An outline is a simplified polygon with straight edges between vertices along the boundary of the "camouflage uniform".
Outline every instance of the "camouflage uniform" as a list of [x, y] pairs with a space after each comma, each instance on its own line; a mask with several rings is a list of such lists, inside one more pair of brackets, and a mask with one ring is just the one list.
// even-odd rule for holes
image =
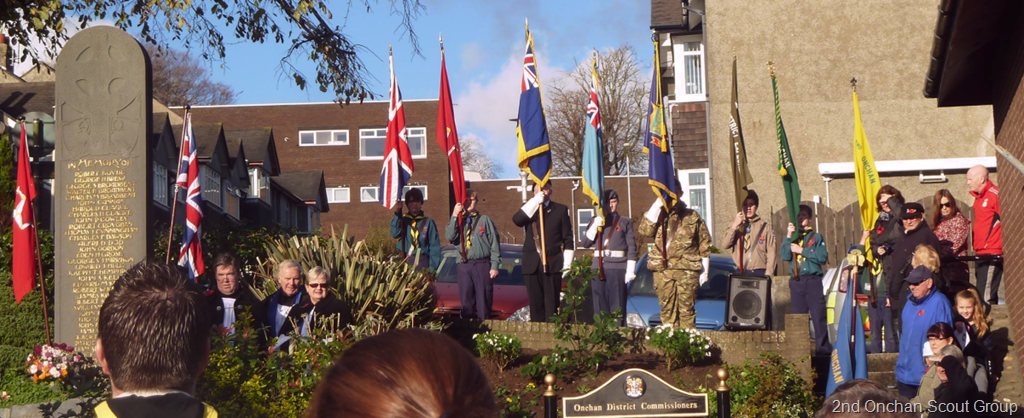
[[[655, 237], [655, 248], [649, 254], [648, 268], [653, 272], [654, 285], [662, 308], [661, 315], [662, 323], [684, 328], [695, 328], [695, 305], [699, 283], [699, 277], [703, 269], [702, 260], [710, 255], [711, 239], [707, 226], [695, 211], [685, 208], [681, 214], [674, 211], [669, 215], [661, 214], [658, 224], [645, 217], [642, 218], [637, 231], [643, 237]], [[662, 248], [662, 239], [663, 223], [667, 234], [664, 242], [668, 249], [667, 256]]]

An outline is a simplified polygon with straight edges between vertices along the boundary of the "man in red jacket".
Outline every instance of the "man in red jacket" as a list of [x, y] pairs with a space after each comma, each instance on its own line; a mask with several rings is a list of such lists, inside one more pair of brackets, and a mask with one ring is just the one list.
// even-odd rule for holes
[[992, 260], [977, 261], [976, 265], [977, 289], [983, 300], [990, 304], [998, 304], [998, 292], [1003, 272], [1002, 249], [1002, 239], [998, 187], [989, 180], [989, 170], [980, 164], [971, 168], [967, 174], [967, 182], [971, 194], [975, 199], [973, 205], [974, 214], [973, 229], [973, 247], [977, 256], [1001, 256]]

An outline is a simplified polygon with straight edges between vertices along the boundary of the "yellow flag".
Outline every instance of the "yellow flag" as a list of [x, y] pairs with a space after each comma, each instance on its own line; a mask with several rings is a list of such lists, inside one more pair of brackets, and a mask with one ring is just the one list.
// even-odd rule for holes
[[854, 136], [853, 147], [854, 153], [855, 181], [859, 202], [862, 223], [865, 230], [873, 228], [874, 222], [878, 215], [878, 204], [876, 200], [877, 194], [881, 187], [880, 180], [875, 167], [875, 162], [862, 123], [857, 92], [853, 91], [854, 124]]

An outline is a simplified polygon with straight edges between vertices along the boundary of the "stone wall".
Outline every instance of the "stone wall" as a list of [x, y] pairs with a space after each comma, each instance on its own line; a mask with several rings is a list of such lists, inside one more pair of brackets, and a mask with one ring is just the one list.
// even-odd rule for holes
[[[805, 314], [787, 314], [785, 317], [786, 331], [700, 331], [721, 349], [721, 358], [723, 362], [732, 365], [739, 365], [748, 359], [756, 358], [762, 352], [771, 352], [779, 354], [787, 361], [794, 363], [802, 376], [811, 383], [811, 365], [810, 361], [812, 344], [809, 327], [809, 316]], [[532, 323], [488, 320], [484, 321], [458, 320], [448, 330], [449, 335], [469, 346], [473, 334], [491, 331], [515, 336], [521, 340], [524, 349], [542, 350], [555, 348], [558, 342], [555, 338], [555, 323]], [[641, 350], [649, 349], [641, 341], [644, 335], [642, 331], [628, 328], [622, 328], [629, 347]]]

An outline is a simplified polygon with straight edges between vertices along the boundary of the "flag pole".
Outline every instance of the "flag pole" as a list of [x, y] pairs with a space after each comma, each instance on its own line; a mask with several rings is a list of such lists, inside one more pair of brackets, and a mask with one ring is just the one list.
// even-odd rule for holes
[[[32, 213], [34, 241], [34, 247], [37, 263], [37, 275], [39, 279], [42, 299], [42, 303], [46, 341], [47, 345], [52, 345], [51, 333], [50, 329], [46, 295], [45, 278], [43, 274], [41, 259], [41, 255], [39, 247], [38, 222], [37, 209], [33, 201], [31, 205]], [[20, 119], [22, 132], [25, 132], [25, 118], [23, 115]], [[35, 176], [32, 174], [30, 181], [35, 181]], [[26, 164], [31, 172], [32, 168], [31, 164]], [[27, 142], [22, 145], [28, 146]], [[28, 154], [26, 149], [26, 156]]]
[[[463, 259], [468, 261], [467, 252], [465, 246], [467, 240], [471, 238], [466, 232], [464, 228], [463, 213], [466, 212], [465, 205], [465, 201], [461, 202], [455, 202], [458, 204], [462, 204], [463, 208], [457, 215], [457, 225], [459, 229], [460, 245], [460, 251]], [[442, 58], [442, 63], [444, 63], [444, 55], [445, 53], [443, 43], [443, 34], [439, 32], [439, 41]], [[453, 193], [458, 197], [458, 192], [454, 189], [455, 183], [452, 177]], [[449, 169], [449, 176], [451, 179], [451, 169]], [[446, 82], [448, 77], [444, 77]]]
[[170, 264], [171, 249], [173, 233], [174, 221], [177, 203], [177, 196], [179, 191], [179, 187], [177, 184], [177, 178], [181, 173], [182, 154], [184, 145], [184, 141], [186, 133], [187, 125], [190, 109], [190, 105], [185, 105], [185, 120], [182, 125], [181, 141], [179, 147], [179, 157], [177, 174], [175, 178], [174, 192], [172, 201], [172, 205], [170, 213], [170, 224], [167, 243], [165, 264]]
[[[540, 235], [541, 251], [541, 260], [543, 268], [543, 273], [547, 274], [549, 272], [546, 251], [546, 241], [544, 231], [545, 231], [544, 210], [544, 205], [542, 201], [541, 207], [539, 209], [539, 221], [540, 231], [538, 231]], [[532, 45], [532, 37], [530, 34], [528, 24], [528, 18], [525, 18], [525, 22], [528, 42]], [[536, 59], [534, 57], [534, 62], [535, 68], [538, 67]], [[538, 87], [539, 85], [539, 68], [537, 73]], [[535, 187], [544, 187], [535, 182]], [[543, 103], [541, 99], [541, 108], [543, 112]], [[549, 166], [549, 174], [551, 169]], [[534, 55], [536, 57], [535, 52]]]

